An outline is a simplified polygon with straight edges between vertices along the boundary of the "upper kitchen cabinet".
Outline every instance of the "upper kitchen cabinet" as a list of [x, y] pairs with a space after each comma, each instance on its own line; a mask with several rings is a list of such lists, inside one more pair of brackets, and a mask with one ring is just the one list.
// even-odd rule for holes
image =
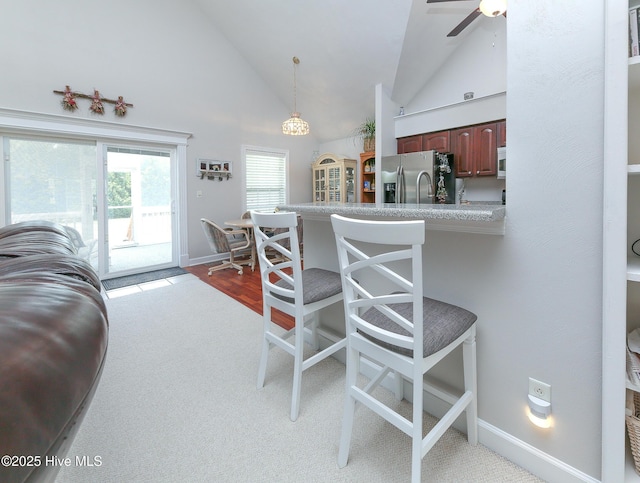
[[451, 131], [451, 150], [454, 155], [454, 164], [456, 177], [466, 177], [497, 176], [497, 122], [485, 124], [456, 129]]
[[397, 141], [397, 154], [403, 154], [415, 152], [434, 150], [441, 152], [450, 152], [450, 130], [443, 130], [445, 131], [440, 131], [400, 138]]
[[500, 147], [506, 147], [506, 120], [497, 123], [497, 146]]
[[357, 161], [327, 153], [318, 157], [312, 165], [313, 200], [317, 202], [356, 202], [355, 190], [356, 172]]
[[421, 134], [397, 139], [397, 154], [402, 154], [423, 151], [423, 135]]
[[450, 144], [450, 130], [445, 130], [447, 131], [443, 131], [428, 133], [423, 135], [422, 144], [425, 151], [433, 150], [438, 151], [442, 153], [447, 153], [451, 151]]
[[506, 120], [496, 121], [453, 129], [420, 134], [397, 139], [397, 153], [402, 154], [433, 150], [445, 153], [450, 152], [454, 154], [454, 166], [456, 177], [497, 176], [497, 148], [506, 146]]

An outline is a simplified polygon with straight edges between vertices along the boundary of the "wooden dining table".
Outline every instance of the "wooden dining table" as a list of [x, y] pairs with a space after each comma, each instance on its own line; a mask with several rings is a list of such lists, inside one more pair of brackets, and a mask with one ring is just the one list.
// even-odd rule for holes
[[228, 226], [241, 229], [245, 231], [250, 242], [251, 250], [251, 255], [250, 262], [251, 270], [254, 272], [257, 258], [256, 247], [253, 231], [253, 224], [251, 218], [240, 218], [230, 220], [223, 222]]

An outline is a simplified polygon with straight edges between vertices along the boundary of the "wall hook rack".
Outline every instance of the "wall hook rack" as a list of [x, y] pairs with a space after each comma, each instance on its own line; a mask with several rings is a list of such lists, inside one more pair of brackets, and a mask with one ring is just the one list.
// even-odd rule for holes
[[54, 90], [55, 94], [63, 95], [62, 105], [65, 110], [74, 111], [78, 109], [78, 106], [76, 100], [78, 98], [88, 99], [92, 101], [89, 110], [96, 114], [104, 114], [104, 103], [115, 104], [114, 113], [121, 118], [125, 116], [129, 107], [133, 107], [133, 104], [125, 102], [122, 96], [118, 96], [117, 100], [102, 97], [99, 91], [96, 88], [93, 95], [84, 94], [76, 91], [72, 91], [70, 87], [67, 84], [64, 91]]
[[216, 170], [212, 171], [204, 170], [200, 170], [200, 179], [203, 179], [206, 175], [207, 179], [213, 180], [217, 178], [219, 182], [224, 179], [229, 180], [231, 177], [231, 173], [227, 171], [222, 171]]

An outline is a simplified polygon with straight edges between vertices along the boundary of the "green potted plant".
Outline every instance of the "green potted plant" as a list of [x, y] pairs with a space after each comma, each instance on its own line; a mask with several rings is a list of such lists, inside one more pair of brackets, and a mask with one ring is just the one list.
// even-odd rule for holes
[[355, 137], [363, 140], [363, 152], [371, 152], [375, 151], [375, 142], [376, 128], [374, 119], [367, 118], [362, 124], [355, 129]]

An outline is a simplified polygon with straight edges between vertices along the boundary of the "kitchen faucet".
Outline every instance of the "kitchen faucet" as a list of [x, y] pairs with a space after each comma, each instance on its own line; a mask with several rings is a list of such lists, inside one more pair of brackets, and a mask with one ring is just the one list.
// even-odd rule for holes
[[418, 173], [416, 183], [416, 203], [420, 205], [420, 187], [421, 179], [423, 175], [427, 177], [428, 183], [428, 190], [427, 194], [431, 199], [433, 196], [433, 192], [432, 179], [430, 175], [426, 170], [423, 170]]

